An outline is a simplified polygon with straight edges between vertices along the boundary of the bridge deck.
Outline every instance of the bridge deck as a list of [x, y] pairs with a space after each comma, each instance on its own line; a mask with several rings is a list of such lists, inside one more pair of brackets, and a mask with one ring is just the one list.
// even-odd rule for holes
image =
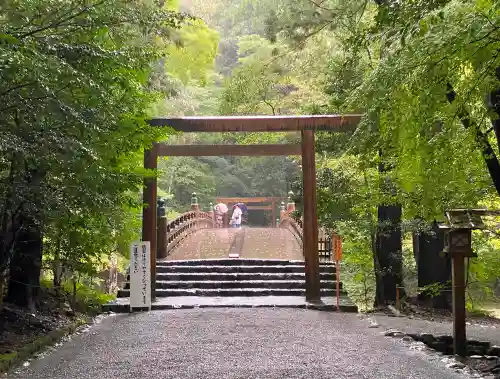
[[195, 232], [179, 244], [177, 248], [169, 254], [167, 260], [202, 259], [228, 258], [230, 254], [238, 254], [240, 258], [282, 259], [291, 260], [303, 260], [302, 250], [292, 233], [285, 229], [273, 228], [243, 228], [239, 229], [203, 229]]

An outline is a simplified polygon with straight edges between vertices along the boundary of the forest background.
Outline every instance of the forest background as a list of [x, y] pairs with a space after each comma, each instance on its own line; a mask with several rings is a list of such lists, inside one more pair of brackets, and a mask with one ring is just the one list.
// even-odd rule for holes
[[[0, 41], [1, 75], [4, 85], [0, 117], [2, 158], [0, 271], [8, 302], [36, 309], [38, 287], [49, 279], [56, 289], [68, 283], [75, 288], [87, 287], [102, 269], [117, 261], [122, 270], [127, 266], [128, 244], [140, 234], [141, 180], [150, 173], [142, 170], [142, 150], [157, 139], [173, 143], [275, 143], [299, 141], [297, 134], [176, 134], [169, 130], [149, 129], [144, 121], [154, 116], [364, 113], [359, 129], [349, 134], [317, 133], [318, 207], [320, 226], [344, 236], [346, 286], [351, 297], [366, 308], [394, 301], [396, 284], [404, 284], [404, 295], [418, 295], [442, 306], [446, 302], [450, 271], [433, 221], [443, 221], [444, 211], [453, 207], [500, 209], [500, 165], [498, 161], [500, 130], [500, 5], [492, 0], [412, 0], [404, 3], [388, 0], [231, 0], [135, 1], [107, 0], [85, 3], [70, 0], [10, 1], [1, 11]], [[216, 157], [170, 158], [160, 160], [158, 195], [166, 199], [170, 218], [188, 209], [192, 192], [196, 192], [204, 209], [219, 196], [285, 196], [292, 189], [300, 212], [300, 162], [292, 157]], [[479, 256], [468, 265], [469, 308], [493, 299], [500, 272], [500, 241], [494, 227], [488, 232], [474, 232], [474, 247]], [[268, 214], [254, 222], [267, 223]]]

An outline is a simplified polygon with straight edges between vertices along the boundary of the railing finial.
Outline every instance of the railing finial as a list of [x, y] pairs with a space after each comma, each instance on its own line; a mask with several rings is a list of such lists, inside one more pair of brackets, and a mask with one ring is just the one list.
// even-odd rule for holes
[[198, 197], [197, 196], [196, 192], [193, 192], [191, 198], [191, 209], [195, 211], [199, 211]]
[[157, 203], [157, 217], [165, 217], [166, 215], [166, 203], [165, 199], [161, 198], [158, 198]]
[[198, 200], [196, 192], [193, 192], [191, 196], [191, 205], [198, 205]]
[[294, 195], [293, 191], [289, 191], [288, 196], [288, 203], [286, 207], [286, 212], [290, 214], [291, 213], [292, 213], [296, 210], [295, 206]]

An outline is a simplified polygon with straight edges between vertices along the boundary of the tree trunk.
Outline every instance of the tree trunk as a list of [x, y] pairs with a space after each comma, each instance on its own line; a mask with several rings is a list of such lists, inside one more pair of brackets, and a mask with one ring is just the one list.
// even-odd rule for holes
[[39, 226], [32, 220], [27, 220], [20, 232], [17, 239], [10, 267], [10, 271], [9, 284], [7, 296], [7, 302], [35, 311], [36, 309], [36, 301], [39, 293], [42, 255], [42, 234]]
[[[491, 120], [492, 125], [496, 138], [497, 142], [497, 146], [500, 153], [500, 87], [495, 90], [491, 91], [488, 97], [487, 102], [487, 108], [491, 111], [495, 112], [497, 115], [492, 115]], [[498, 81], [500, 81], [500, 67], [496, 67], [495, 74]]]
[[6, 194], [2, 208], [2, 212], [0, 220], [0, 272], [7, 272], [9, 267], [10, 261], [12, 257], [13, 248], [19, 231], [22, 226], [20, 219], [20, 215], [23, 205], [23, 201], [18, 202], [14, 200], [16, 192], [16, 182], [18, 185], [22, 181], [24, 162], [23, 156], [19, 153], [13, 153], [11, 159], [7, 183], [5, 184], [7, 188]]
[[[377, 287], [375, 302], [375, 306], [383, 306], [396, 301], [396, 286], [402, 287], [403, 281], [402, 235], [401, 228], [402, 208], [400, 204], [380, 204], [378, 207], [378, 226], [375, 244], [375, 271]], [[384, 174], [392, 168], [385, 164], [383, 157], [382, 151], [379, 151], [380, 162], [379, 167], [379, 172], [381, 179], [381, 192], [390, 195], [395, 195], [395, 190], [394, 186]], [[404, 288], [400, 288], [399, 293], [401, 297], [405, 296]]]
[[441, 285], [443, 290], [435, 292], [424, 291], [418, 295], [418, 300], [430, 304], [433, 308], [442, 309], [450, 309], [451, 305], [450, 300], [450, 292], [444, 290], [450, 290], [451, 272], [451, 260], [443, 253], [444, 245], [444, 231], [438, 227], [437, 221], [433, 221], [431, 231], [414, 234], [415, 245], [419, 248], [416, 255], [416, 259], [418, 278], [418, 287], [420, 288], [434, 284]]
[[384, 290], [383, 279], [381, 274], [381, 270], [377, 252], [378, 233], [376, 232], [372, 234], [372, 251], [374, 264], [375, 282], [375, 300], [374, 307], [385, 304]]
[[[402, 248], [402, 238], [400, 225], [401, 221], [402, 211], [401, 205], [380, 205], [378, 208], [378, 217], [379, 229], [377, 233], [376, 244], [376, 258], [379, 266], [376, 272], [378, 278], [377, 282], [381, 286], [377, 289], [376, 306], [384, 305], [396, 302], [396, 286], [402, 287], [403, 271]], [[400, 296], [404, 296], [404, 290], [400, 289]]]
[[[459, 117], [462, 124], [465, 129], [473, 128], [476, 142], [481, 151], [489, 173], [495, 187], [497, 194], [500, 194], [500, 163], [489, 141], [487, 134], [482, 132], [477, 124], [472, 121], [470, 114], [466, 109], [462, 108], [459, 112]], [[448, 101], [450, 104], [454, 102], [457, 95], [452, 85], [448, 82], [447, 87], [447, 92], [446, 96]]]

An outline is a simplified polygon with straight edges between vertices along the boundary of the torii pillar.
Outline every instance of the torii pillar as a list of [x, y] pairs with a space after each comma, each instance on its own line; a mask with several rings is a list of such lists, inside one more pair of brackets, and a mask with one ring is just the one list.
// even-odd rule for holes
[[[157, 181], [156, 177], [144, 178], [143, 198], [144, 208], [143, 206], [142, 229], [142, 241], [150, 241], [150, 260], [151, 282], [151, 299], [153, 302], [156, 298], [155, 294], [156, 286], [156, 268], [157, 246]], [[144, 151], [144, 168], [153, 170], [157, 170], [157, 145], [155, 142], [151, 149]]]
[[306, 301], [320, 301], [321, 297], [319, 267], [318, 242], [318, 236], [317, 232], [318, 228], [316, 200], [316, 178], [315, 155], [315, 139], [313, 130], [303, 130], [301, 133], [302, 155], [303, 187], [303, 252], [305, 263], [306, 289]]

